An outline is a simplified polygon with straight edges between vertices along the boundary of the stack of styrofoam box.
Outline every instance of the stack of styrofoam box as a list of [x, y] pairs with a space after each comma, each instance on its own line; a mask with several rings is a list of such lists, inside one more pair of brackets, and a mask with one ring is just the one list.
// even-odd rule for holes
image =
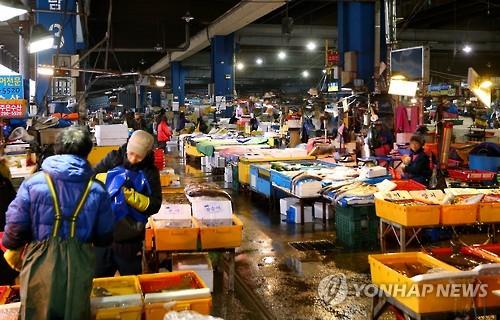
[[178, 254], [172, 254], [172, 265], [173, 271], [187, 271], [187, 270], [196, 272], [205, 283], [212, 293], [214, 288], [213, 283], [213, 269], [208, 253], [180, 253]]
[[128, 135], [129, 134], [127, 126], [122, 124], [116, 124], [112, 125], [95, 125], [95, 133], [96, 141], [98, 146], [119, 146], [123, 145], [127, 143]]
[[299, 197], [311, 197], [318, 196], [322, 188], [322, 184], [321, 181], [313, 180], [304, 180], [298, 182], [294, 189], [294, 194], [298, 196]]
[[233, 212], [232, 207], [232, 203], [229, 199], [225, 198], [219, 198], [207, 197], [201, 196], [203, 197], [195, 197], [191, 199], [193, 217], [199, 220], [231, 220]]
[[[300, 204], [295, 204], [291, 205], [287, 212], [287, 223], [302, 223], [301, 216], [301, 208]], [[304, 206], [304, 223], [308, 223], [313, 222], [312, 207], [310, 206]]]
[[[314, 207], [314, 217], [317, 219], [323, 219], [323, 203], [321, 202], [315, 202]], [[326, 219], [329, 220], [333, 219], [334, 217], [334, 209], [333, 205], [329, 204], [326, 204], [325, 206], [327, 214], [326, 215]]]
[[233, 173], [232, 168], [231, 166], [227, 166], [225, 167], [224, 176], [224, 181], [228, 183], [232, 183], [233, 179]]

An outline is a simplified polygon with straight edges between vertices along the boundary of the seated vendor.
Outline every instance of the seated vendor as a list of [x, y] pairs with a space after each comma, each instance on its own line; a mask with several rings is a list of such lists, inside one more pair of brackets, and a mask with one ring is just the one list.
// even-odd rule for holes
[[422, 137], [417, 135], [413, 135], [410, 140], [410, 146], [411, 152], [409, 156], [405, 156], [402, 158], [403, 164], [403, 171], [405, 174], [405, 178], [412, 179], [422, 184], [427, 185], [432, 174], [432, 172], [429, 158], [424, 151], [423, 147], [425, 143]]

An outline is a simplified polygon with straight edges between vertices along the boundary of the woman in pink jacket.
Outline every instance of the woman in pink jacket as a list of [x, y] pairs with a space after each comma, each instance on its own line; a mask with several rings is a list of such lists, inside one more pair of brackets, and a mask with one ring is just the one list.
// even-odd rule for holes
[[166, 144], [166, 142], [170, 140], [170, 139], [173, 134], [172, 130], [169, 126], [167, 122], [167, 118], [164, 114], [161, 118], [157, 128], [157, 137], [159, 148], [165, 150]]

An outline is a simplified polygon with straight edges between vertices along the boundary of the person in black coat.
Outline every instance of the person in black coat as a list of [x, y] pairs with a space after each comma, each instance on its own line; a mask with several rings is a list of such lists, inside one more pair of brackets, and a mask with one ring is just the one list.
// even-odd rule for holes
[[410, 147], [411, 151], [410, 155], [402, 158], [403, 164], [403, 171], [408, 179], [412, 179], [422, 184], [427, 185], [431, 176], [432, 176], [432, 171], [430, 163], [430, 159], [424, 151], [423, 147], [425, 142], [422, 137], [415, 135], [410, 138]]
[[[113, 151], [106, 156], [95, 168], [96, 177], [100, 180], [99, 173], [105, 173], [118, 166], [123, 166], [127, 169], [134, 171], [142, 170], [148, 182], [152, 192], [149, 196], [139, 193], [132, 189], [124, 193], [127, 199], [127, 203], [143, 214], [147, 217], [157, 213], [161, 207], [162, 199], [162, 194], [159, 171], [154, 164], [154, 155], [152, 150], [153, 144], [153, 137], [145, 131], [140, 130], [134, 132], [127, 144], [123, 146], [118, 150]], [[142, 242], [144, 239], [144, 229], [140, 235], [124, 240], [117, 240], [117, 232], [122, 233], [127, 232], [126, 228], [118, 221], [115, 226], [115, 241], [112, 246], [104, 249], [96, 248], [96, 277], [109, 277], [113, 276], [117, 270], [123, 275], [132, 275], [142, 273]], [[129, 198], [141, 203], [136, 204], [129, 202]]]
[[[16, 196], [16, 192], [9, 178], [10, 173], [8, 168], [2, 160], [0, 159], [0, 227], [0, 233], [4, 232], [6, 221], [6, 213], [9, 206]], [[4, 258], [2, 250], [0, 250], [0, 285], [11, 285], [15, 284], [15, 280], [19, 273], [11, 268]]]

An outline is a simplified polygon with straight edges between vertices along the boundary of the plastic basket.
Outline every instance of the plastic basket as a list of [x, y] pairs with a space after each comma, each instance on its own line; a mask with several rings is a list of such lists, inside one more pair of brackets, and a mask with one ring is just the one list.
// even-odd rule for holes
[[346, 207], [336, 206], [335, 220], [336, 224], [336, 239], [348, 249], [359, 249], [363, 248], [368, 249], [374, 249], [378, 247], [378, 240], [377, 236], [378, 228], [378, 219], [375, 214], [375, 209], [373, 205], [368, 206], [354, 206]]
[[206, 226], [199, 225], [201, 248], [204, 249], [232, 248], [234, 248], [241, 246], [243, 224], [237, 216], [233, 215], [232, 218], [233, 226], [218, 226], [214, 227]]
[[450, 225], [471, 224], [476, 222], [478, 214], [479, 204], [474, 204], [472, 205], [441, 205], [441, 214], [440, 223], [444, 225]]
[[439, 225], [440, 221], [440, 206], [434, 205], [408, 206], [404, 206], [391, 202], [380, 199], [375, 199], [376, 215], [387, 220], [395, 222], [403, 226], [428, 226]]
[[[138, 276], [142, 291], [146, 297], [144, 310], [146, 320], [162, 320], [167, 312], [172, 311], [192, 310], [204, 315], [208, 315], [211, 309], [212, 301], [211, 297], [180, 299], [176, 300], [174, 305], [168, 305], [169, 300], [161, 301], [161, 299], [152, 303], [148, 303], [147, 294], [156, 293], [164, 291], [169, 291], [174, 292], [183, 289], [174, 289], [182, 285], [186, 285], [187, 289], [203, 289], [207, 287], [201, 278], [193, 271], [178, 271], [180, 272], [163, 273], [143, 275]], [[186, 282], [186, 277], [190, 279]]]
[[495, 173], [495, 172], [488, 171], [482, 170], [475, 170], [455, 169], [450, 169], [448, 171], [450, 178], [463, 181], [472, 181], [476, 182], [485, 181], [490, 181], [494, 179]]
[[426, 190], [425, 186], [415, 181], [410, 179], [411, 180], [393, 180], [392, 182], [396, 184], [397, 186], [395, 190], [411, 191], [415, 191]]
[[170, 227], [166, 228], [161, 228], [157, 227], [153, 221], [154, 241], [156, 250], [163, 251], [196, 250], [199, 232], [199, 228], [193, 218], [192, 220], [193, 224], [191, 228]]
[[[100, 320], [111, 319], [134, 320], [141, 320], [143, 307], [142, 300], [142, 295], [138, 279], [136, 276], [121, 276], [123, 277], [103, 278], [97, 278], [93, 280], [93, 288], [91, 298], [92, 312], [96, 319]], [[114, 295], [107, 297], [98, 297], [95, 295], [95, 291], [98, 287], [103, 288]]]
[[11, 289], [9, 286], [0, 286], [0, 304], [5, 304], [7, 300], [10, 295]]
[[495, 223], [500, 222], [500, 203], [480, 203], [479, 206], [478, 217], [478, 221], [482, 223]]
[[[413, 278], [408, 277], [390, 267], [393, 263], [405, 263], [409, 264], [416, 263], [422, 263], [448, 271], [453, 272], [459, 272], [461, 271], [428, 255], [420, 252], [409, 252], [405, 253], [395, 253], [387, 254], [369, 255], [369, 260], [372, 282], [379, 287], [392, 284], [403, 285], [407, 288], [414, 286], [418, 286], [418, 292], [422, 292], [422, 287], [425, 285], [452, 284], [450, 283], [467, 284], [473, 281], [469, 278], [450, 280], [448, 279], [424, 281], [420, 283], [414, 282]], [[430, 313], [439, 312], [456, 311], [458, 305], [461, 310], [465, 310], [473, 305], [471, 297], [445, 297], [437, 295], [437, 291], [435, 286], [433, 292], [428, 294], [419, 296], [415, 295], [398, 295], [392, 296], [397, 300], [411, 310], [417, 313]]]

